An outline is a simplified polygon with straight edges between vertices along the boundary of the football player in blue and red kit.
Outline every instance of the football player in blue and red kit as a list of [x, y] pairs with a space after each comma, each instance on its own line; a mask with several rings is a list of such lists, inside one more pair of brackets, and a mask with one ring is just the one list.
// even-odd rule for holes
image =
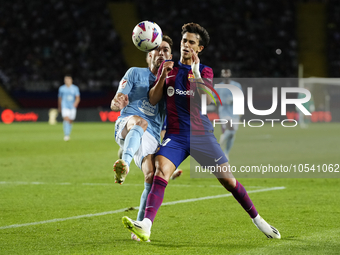
[[[210, 38], [208, 32], [198, 24], [189, 23], [182, 26], [181, 57], [179, 62], [166, 61], [160, 66], [155, 84], [149, 91], [150, 104], [155, 105], [164, 97], [166, 104], [167, 126], [166, 134], [161, 145], [156, 153], [155, 164], [156, 170], [152, 187], [147, 200], [145, 213], [143, 221], [135, 221], [125, 216], [122, 220], [124, 225], [141, 239], [145, 241], [149, 239], [153, 222], [157, 212], [162, 203], [165, 189], [172, 174], [182, 161], [190, 155], [203, 166], [212, 166], [217, 165], [224, 169], [229, 169], [228, 160], [213, 134], [213, 127], [207, 116], [201, 114], [201, 95], [210, 93], [207, 88], [213, 90], [212, 80], [213, 76], [213, 68], [201, 64], [198, 55], [208, 45]], [[271, 226], [259, 215], [245, 189], [234, 177], [230, 171], [215, 174], [219, 181], [235, 198], [249, 215], [256, 226], [269, 238], [280, 238], [281, 236], [278, 230]], [[206, 97], [208, 105], [212, 101], [211, 97]]]

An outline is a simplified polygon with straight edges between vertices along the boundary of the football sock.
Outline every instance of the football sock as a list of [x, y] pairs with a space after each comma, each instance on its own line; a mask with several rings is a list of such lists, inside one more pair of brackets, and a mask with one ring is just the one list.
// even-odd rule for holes
[[72, 125], [67, 121], [65, 119], [63, 122], [63, 128], [64, 134], [65, 136], [69, 136], [70, 134]]
[[251, 218], [255, 218], [258, 214], [258, 213], [255, 207], [243, 185], [236, 180], [236, 185], [234, 189], [230, 191], [234, 197], [240, 204], [249, 215]]
[[145, 218], [149, 219], [153, 222], [158, 210], [160, 207], [162, 203], [164, 196], [165, 189], [168, 183], [167, 181], [162, 178], [158, 176], [155, 176], [154, 178], [152, 187], [147, 199], [145, 213]]
[[144, 217], [145, 211], [146, 202], [152, 186], [153, 185], [145, 182], [144, 184], [144, 188], [143, 192], [141, 196], [139, 208], [137, 219], [138, 221], [142, 221]]
[[136, 125], [134, 126], [133, 126], [126, 136], [124, 144], [124, 151], [122, 157], [122, 158], [127, 164], [129, 166], [131, 162], [134, 155], [138, 149], [141, 143], [141, 139], [144, 133], [143, 127]]
[[63, 127], [64, 135], [66, 136], [67, 131], [67, 127], [66, 127], [67, 125], [67, 121], [64, 120], [63, 123]]
[[69, 123], [69, 136], [71, 133], [73, 124], [71, 123]]
[[226, 131], [228, 135], [227, 136], [227, 145], [226, 152], [227, 150], [227, 155], [229, 155], [229, 153], [234, 143], [236, 131], [234, 130], [228, 130]]

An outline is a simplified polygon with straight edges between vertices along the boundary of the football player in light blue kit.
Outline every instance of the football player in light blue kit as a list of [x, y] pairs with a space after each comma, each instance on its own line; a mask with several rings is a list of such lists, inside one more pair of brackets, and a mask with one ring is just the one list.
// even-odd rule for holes
[[[236, 135], [236, 131], [238, 130], [238, 124], [233, 124], [239, 122], [240, 118], [240, 115], [233, 115], [233, 97], [231, 91], [228, 89], [221, 89], [216, 89], [216, 90], [220, 97], [222, 101], [222, 105], [220, 105], [218, 110], [220, 119], [228, 120], [228, 123], [222, 125], [222, 134], [220, 137], [220, 145], [229, 160], [229, 154], [232, 147], [234, 143]], [[231, 69], [221, 69], [221, 77], [225, 79], [224, 84], [230, 84], [235, 86], [242, 90], [241, 84], [237, 82], [230, 79], [231, 75]], [[233, 121], [231, 126], [230, 121]]]
[[[129, 166], [133, 157], [136, 164], [142, 171], [145, 177], [144, 190], [141, 197], [138, 218], [142, 220], [144, 216], [146, 201], [151, 188], [154, 174], [154, 154], [160, 142], [160, 134], [164, 120], [165, 113], [164, 104], [160, 103], [154, 106], [149, 103], [148, 95], [149, 89], [156, 79], [158, 69], [162, 62], [172, 58], [171, 52], [172, 42], [171, 38], [167, 36], [163, 36], [163, 40], [159, 48], [149, 53], [149, 57], [146, 62], [150, 61], [149, 68], [141, 68], [133, 67], [128, 70], [121, 81], [119, 87], [115, 96], [111, 103], [111, 109], [114, 111], [121, 111], [121, 115], [117, 120], [115, 126], [115, 137], [116, 141], [123, 150], [122, 159], [118, 159], [114, 165], [115, 177], [115, 181], [121, 184], [124, 182], [129, 170]], [[133, 233], [131, 239], [139, 240]]]
[[72, 123], [75, 119], [76, 115], [76, 110], [80, 101], [80, 94], [78, 86], [77, 86], [71, 83], [73, 83], [72, 77], [68, 75], [67, 74], [64, 78], [64, 80], [65, 84], [60, 87], [59, 86], [58, 97], [58, 108], [59, 112], [61, 111], [63, 119], [64, 140], [67, 141], [70, 139], [70, 135], [72, 128]]

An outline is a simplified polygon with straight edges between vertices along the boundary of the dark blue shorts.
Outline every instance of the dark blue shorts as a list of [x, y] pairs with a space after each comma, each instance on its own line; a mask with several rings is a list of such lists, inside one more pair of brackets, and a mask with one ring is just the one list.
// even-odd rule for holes
[[195, 135], [171, 134], [166, 134], [161, 145], [157, 149], [155, 155], [161, 155], [167, 158], [177, 167], [190, 155], [202, 166], [213, 166], [220, 165], [228, 161], [225, 155], [213, 133], [209, 133], [205, 135]]

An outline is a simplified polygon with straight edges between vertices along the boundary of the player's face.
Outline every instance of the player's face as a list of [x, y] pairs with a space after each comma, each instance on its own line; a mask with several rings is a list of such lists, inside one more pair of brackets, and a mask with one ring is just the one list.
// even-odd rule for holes
[[221, 77], [226, 78], [232, 77], [231, 76], [231, 70], [229, 69], [222, 69], [221, 72]]
[[190, 48], [191, 48], [197, 53], [201, 52], [205, 46], [199, 45], [199, 35], [194, 33], [190, 33], [188, 32], [182, 36], [181, 45], [181, 54], [182, 58], [187, 59], [191, 59], [192, 55]]
[[172, 57], [171, 51], [170, 47], [168, 43], [164, 41], [162, 41], [162, 42], [158, 48], [150, 53], [151, 61], [152, 65], [158, 68], [164, 60], [170, 60]]
[[72, 82], [72, 77], [67, 76], [65, 77], [64, 78], [65, 85], [69, 86], [72, 85], [73, 80]]

